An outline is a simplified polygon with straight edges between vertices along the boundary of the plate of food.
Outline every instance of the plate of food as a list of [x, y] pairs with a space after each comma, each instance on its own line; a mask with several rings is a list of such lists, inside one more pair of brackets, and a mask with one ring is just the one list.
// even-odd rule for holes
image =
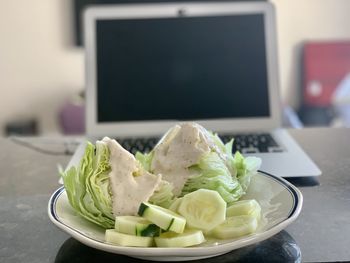
[[232, 154], [232, 141], [224, 144], [217, 135], [208, 131], [196, 123], [182, 123], [171, 128], [160, 140], [150, 153], [138, 153], [134, 155], [125, 150], [117, 141], [106, 137], [94, 144], [88, 142], [81, 162], [61, 173], [64, 185], [51, 196], [48, 206], [48, 216], [54, 224], [77, 240], [91, 247], [105, 251], [153, 261], [181, 261], [212, 257], [267, 239], [282, 230], [296, 219], [301, 211], [303, 199], [299, 190], [283, 178], [259, 171], [261, 160], [255, 157], [245, 157], [238, 152]]

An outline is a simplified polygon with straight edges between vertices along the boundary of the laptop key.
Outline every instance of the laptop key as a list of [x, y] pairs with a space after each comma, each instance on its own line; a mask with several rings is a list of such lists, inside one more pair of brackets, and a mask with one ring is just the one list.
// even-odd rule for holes
[[244, 148], [240, 151], [244, 154], [252, 153], [256, 153], [260, 152], [258, 148], [252, 147], [248, 147], [250, 148]]
[[268, 152], [275, 152], [273, 153], [283, 152], [284, 151], [281, 147], [277, 147], [273, 146], [275, 147], [270, 147], [268, 148]]

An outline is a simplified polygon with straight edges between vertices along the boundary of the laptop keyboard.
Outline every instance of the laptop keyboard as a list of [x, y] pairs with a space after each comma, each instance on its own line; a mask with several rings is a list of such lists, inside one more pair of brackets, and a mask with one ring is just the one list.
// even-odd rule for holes
[[125, 149], [134, 154], [138, 151], [144, 153], [150, 152], [154, 147], [156, 145], [160, 138], [156, 137], [150, 137], [148, 138], [129, 138], [117, 139], [117, 140]]
[[[223, 142], [225, 143], [229, 142], [234, 137], [233, 152], [239, 151], [244, 154], [253, 153], [276, 152], [283, 152], [283, 150], [269, 133], [256, 133], [252, 134], [219, 135]], [[116, 139], [125, 149], [134, 154], [138, 151], [145, 153], [150, 152], [158, 142], [159, 138], [155, 137], [148, 138], [130, 138]]]
[[255, 133], [251, 134], [247, 134], [225, 135], [221, 135], [220, 137], [224, 143], [229, 142], [233, 137], [234, 139], [233, 148], [233, 152], [239, 151], [244, 154], [251, 153], [255, 153], [278, 152], [283, 152], [283, 149], [275, 140], [269, 133]]

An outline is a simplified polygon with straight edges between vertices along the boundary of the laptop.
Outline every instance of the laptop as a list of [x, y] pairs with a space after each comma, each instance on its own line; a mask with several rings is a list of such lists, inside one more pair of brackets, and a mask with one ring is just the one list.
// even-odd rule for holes
[[[168, 129], [177, 123], [185, 121], [196, 121], [207, 129], [217, 133], [226, 141], [235, 137], [235, 150], [239, 150], [246, 156], [252, 155], [262, 158], [261, 170], [282, 177], [316, 176], [322, 174], [318, 168], [282, 126], [278, 76], [275, 11], [271, 3], [263, 2], [247, 2], [183, 3], [134, 4], [91, 6], [84, 12], [84, 39], [86, 66], [86, 131], [87, 139], [93, 141], [106, 136], [114, 138], [131, 151], [148, 151]], [[76, 164], [85, 149], [83, 145], [78, 148], [69, 165]]]

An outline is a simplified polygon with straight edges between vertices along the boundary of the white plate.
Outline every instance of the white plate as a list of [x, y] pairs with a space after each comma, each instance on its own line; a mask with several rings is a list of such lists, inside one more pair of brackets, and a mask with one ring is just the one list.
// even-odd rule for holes
[[86, 220], [73, 211], [68, 201], [64, 187], [59, 188], [51, 197], [48, 206], [48, 213], [51, 220], [54, 224], [77, 240], [91, 247], [113, 253], [126, 255], [132, 257], [155, 261], [177, 261], [192, 260], [211, 257], [223, 254], [228, 252], [254, 243], [262, 241], [274, 235], [283, 229], [297, 218], [302, 208], [302, 195], [298, 189], [284, 179], [266, 173], [260, 172], [252, 178], [248, 192], [243, 199], [256, 199], [260, 204], [262, 208], [262, 219], [259, 224], [258, 230], [253, 234], [236, 239], [222, 240], [214, 239], [195, 247], [181, 248], [159, 248], [155, 247], [149, 248], [125, 247], [106, 243], [104, 239], [104, 229]]

